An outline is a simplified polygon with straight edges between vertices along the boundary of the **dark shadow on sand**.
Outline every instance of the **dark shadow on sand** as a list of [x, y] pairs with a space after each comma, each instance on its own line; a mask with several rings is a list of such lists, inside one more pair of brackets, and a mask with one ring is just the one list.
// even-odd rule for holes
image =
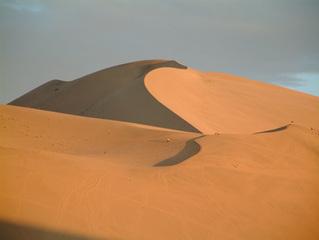
[[13, 223], [2, 220], [0, 220], [0, 239], [3, 240], [90, 240], [96, 240], [101, 238], [84, 236], [80, 235], [62, 232], [54, 230], [44, 229], [29, 225]]
[[201, 136], [194, 138], [187, 141], [183, 149], [175, 155], [171, 157], [161, 161], [153, 165], [155, 167], [163, 167], [175, 165], [180, 163], [195, 155], [199, 152], [201, 148], [199, 144], [194, 140], [196, 140], [203, 137], [204, 136]]
[[257, 134], [270, 133], [281, 131], [285, 130], [292, 124], [286, 124], [288, 125], [284, 125], [284, 126], [273, 129], [268, 130], [259, 132], [255, 132], [254, 134]]

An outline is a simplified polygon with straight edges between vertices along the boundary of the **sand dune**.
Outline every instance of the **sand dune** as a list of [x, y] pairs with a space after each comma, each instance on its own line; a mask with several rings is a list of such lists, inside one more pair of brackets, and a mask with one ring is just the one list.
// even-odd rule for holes
[[150, 71], [154, 69], [163, 67], [182, 68], [186, 67], [174, 61], [153, 60], [130, 63], [108, 68], [72, 81], [67, 82], [56, 80], [51, 81], [27, 93], [8, 104], [46, 110], [92, 117], [117, 120], [181, 130], [190, 131], [198, 131], [173, 112], [160, 103], [145, 89], [144, 80], [144, 76]]
[[186, 131], [201, 132], [208, 134], [212, 134], [216, 132], [231, 133], [250, 133], [274, 128], [293, 122], [306, 126], [319, 127], [319, 101], [317, 97], [284, 88], [223, 73], [203, 73], [186, 67], [174, 61], [151, 60], [130, 63], [109, 68], [83, 77], [74, 81], [66, 82], [55, 80], [49, 82], [13, 101], [9, 104], [46, 110], [92, 117], [138, 123]]
[[314, 96], [294, 91], [284, 88], [223, 73], [204, 73], [191, 69], [184, 69], [162, 68], [151, 71], [146, 77], [145, 82], [147, 88], [154, 97], [167, 107], [180, 116], [193, 126], [202, 132], [207, 134], [211, 134], [215, 132], [232, 133], [251, 133], [262, 130], [275, 128], [289, 123], [292, 121], [302, 125], [315, 127], [319, 128], [319, 98]]
[[157, 239], [220, 239], [224, 240], [243, 239], [296, 239], [319, 240], [319, 98], [278, 87], [222, 73], [204, 73], [184, 67], [173, 61], [143, 61], [118, 66], [98, 72], [70, 82], [52, 81], [15, 100], [9, 105], [0, 105], [0, 239], [126, 239], [130, 240]]

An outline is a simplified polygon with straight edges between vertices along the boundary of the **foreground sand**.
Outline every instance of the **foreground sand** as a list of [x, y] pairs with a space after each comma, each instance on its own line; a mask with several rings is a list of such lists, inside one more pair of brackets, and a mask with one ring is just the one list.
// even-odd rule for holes
[[[0, 113], [0, 179], [1, 184], [0, 197], [0, 227], [2, 236], [14, 236], [19, 239], [165, 239], [318, 239], [319, 235], [319, 166], [318, 162], [319, 150], [319, 130], [293, 124], [278, 130], [256, 134], [225, 134], [206, 136], [199, 138], [201, 134], [175, 131], [113, 121], [101, 120], [11, 106], [0, 106]], [[190, 157], [181, 161], [183, 154]]]

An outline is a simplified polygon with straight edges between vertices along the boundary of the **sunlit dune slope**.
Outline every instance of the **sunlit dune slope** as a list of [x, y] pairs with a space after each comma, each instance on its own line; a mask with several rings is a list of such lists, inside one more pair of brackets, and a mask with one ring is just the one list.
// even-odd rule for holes
[[190, 124], [205, 134], [211, 134], [215, 132], [232, 133], [250, 133], [278, 127], [292, 122], [311, 127], [319, 127], [319, 98], [317, 97], [269, 84], [251, 80], [224, 73], [205, 73], [190, 69], [159, 68], [152, 71], [147, 74], [145, 80], [146, 87], [153, 96], [164, 105], [180, 116]]
[[[0, 235], [8, 237], [18, 233], [21, 239], [52, 239], [59, 234], [70, 239], [207, 239], [318, 239], [319, 235], [319, 181], [318, 170], [319, 129], [293, 124], [257, 134], [220, 134], [205, 136], [197, 134], [112, 121], [95, 119], [11, 106], [0, 106], [0, 185], [0, 229], [5, 229]], [[11, 231], [3, 227], [2, 221], [11, 226]], [[41, 230], [42, 238], [33, 237]], [[193, 153], [190, 157], [185, 157], [187, 152]], [[184, 161], [175, 161], [182, 156]]]

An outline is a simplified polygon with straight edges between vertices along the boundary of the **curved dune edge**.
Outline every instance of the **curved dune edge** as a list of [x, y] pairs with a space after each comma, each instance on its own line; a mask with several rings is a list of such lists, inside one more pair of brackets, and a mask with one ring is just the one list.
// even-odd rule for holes
[[184, 148], [181, 150], [176, 154], [153, 165], [155, 167], [162, 167], [173, 166], [181, 163], [189, 159], [194, 156], [200, 152], [201, 148], [200, 144], [197, 143], [196, 140], [205, 136], [203, 135], [195, 138], [193, 138], [191, 139], [186, 142]]
[[272, 133], [285, 130], [289, 128], [287, 127], [289, 127], [293, 124], [288, 124], [272, 129], [270, 129], [254, 133], [255, 134], [261, 134], [268, 133]]
[[145, 80], [145, 85], [148, 90], [157, 100], [205, 134], [224, 133], [252, 133], [262, 131], [266, 129], [273, 129], [292, 121], [301, 125], [318, 128], [319, 126], [319, 98], [317, 97], [284, 88], [223, 73], [204, 73], [189, 68], [185, 69], [162, 68], [153, 70], [146, 75]]
[[44, 110], [71, 114], [90, 117], [129, 122], [160, 127], [192, 132], [200, 132], [186, 121], [173, 112], [151, 95], [144, 85], [144, 78], [147, 73], [153, 69], [165, 67], [178, 68], [186, 68], [186, 67], [174, 61], [156, 60], [146, 60], [116, 66], [99, 71], [72, 81], [66, 82], [55, 80], [47, 83], [27, 93], [8, 104], [19, 106], [34, 108]]

